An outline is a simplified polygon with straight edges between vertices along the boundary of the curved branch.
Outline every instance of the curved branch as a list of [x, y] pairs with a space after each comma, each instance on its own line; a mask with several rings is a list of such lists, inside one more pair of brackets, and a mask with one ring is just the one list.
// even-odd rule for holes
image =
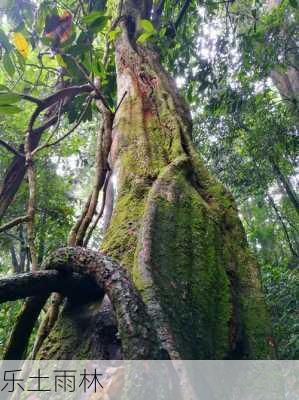
[[[163, 359], [168, 358], [168, 353], [162, 348], [144, 303], [130, 279], [128, 272], [110, 258], [98, 252], [79, 247], [69, 247], [59, 249], [48, 258], [43, 265], [44, 271], [20, 275], [0, 280], [0, 301], [12, 300], [37, 294], [41, 297], [52, 291], [59, 292], [71, 298], [71, 302], [76, 301], [80, 293], [86, 298], [87, 293], [89, 301], [99, 298], [103, 298], [104, 292], [108, 295], [116, 315], [118, 329], [122, 343], [123, 352], [126, 359]], [[76, 298], [72, 297], [75, 292]]]
[[[94, 89], [89, 85], [84, 85], [80, 86], [75, 86], [63, 88], [59, 90], [55, 93], [42, 100], [42, 106], [38, 105], [31, 117], [29, 125], [29, 130], [31, 130], [30, 141], [30, 150], [31, 152], [38, 146], [42, 133], [47, 129], [56, 123], [59, 116], [56, 109], [56, 103], [63, 99], [63, 106], [72, 99], [71, 98], [82, 92], [90, 92]], [[24, 147], [22, 144], [17, 151], [23, 155], [16, 154], [13, 158], [11, 163], [5, 173], [3, 181], [0, 187], [0, 221], [12, 201], [22, 182], [27, 169], [25, 162], [25, 158], [23, 154]], [[33, 126], [40, 113], [48, 108], [44, 120], [40, 126], [33, 128]]]
[[77, 121], [72, 128], [69, 129], [64, 135], [53, 142], [47, 142], [44, 144], [39, 146], [33, 151], [32, 152], [32, 156], [33, 156], [39, 151], [45, 148], [46, 148], [57, 145], [58, 144], [70, 135], [81, 123], [84, 117], [85, 116], [92, 99], [93, 98], [89, 97], [86, 104]]
[[43, 295], [41, 296], [31, 297], [27, 299], [22, 308], [18, 316], [12, 332], [6, 345], [3, 357], [4, 360], [20, 360], [24, 358], [27, 348], [30, 336], [41, 311], [45, 304], [48, 298], [48, 295]]
[[119, 333], [122, 343], [123, 352], [126, 359], [163, 359], [168, 358], [168, 354], [161, 346], [151, 320], [147, 313], [145, 305], [136, 289], [131, 281], [128, 272], [110, 258], [98, 252], [84, 248], [78, 247], [69, 247], [56, 250], [46, 261], [44, 265], [45, 269], [54, 269], [65, 274], [79, 273], [86, 274], [92, 277], [100, 289], [104, 291], [108, 296], [115, 311]]
[[16, 155], [20, 157], [24, 157], [24, 154], [20, 153], [19, 151], [9, 144], [1, 139], [0, 140], [0, 145], [1, 145], [9, 151]]
[[68, 97], [73, 97], [80, 93], [88, 92], [86, 93], [93, 92], [93, 87], [88, 84], [83, 85], [67, 87], [57, 91], [57, 92], [41, 100], [41, 105], [40, 103], [31, 116], [28, 126], [28, 131], [31, 132], [33, 131], [35, 121], [41, 113], [41, 112], [50, 107], [56, 103]]
[[48, 295], [53, 292], [58, 292], [70, 297], [83, 298], [88, 292], [88, 297], [89, 299], [92, 292], [92, 298], [98, 298], [103, 296], [103, 292], [88, 276], [76, 273], [66, 275], [54, 270], [48, 270], [46, 271], [40, 271], [32, 273], [26, 273], [14, 275], [0, 279], [0, 303], [8, 301], [14, 301], [18, 299], [34, 296]]
[[0, 227], [0, 233], [5, 232], [5, 231], [10, 229], [13, 228], [13, 227], [23, 223], [28, 222], [28, 217], [27, 215], [25, 216], [18, 217], [11, 221], [5, 224]]
[[97, 225], [99, 221], [103, 215], [106, 203], [107, 188], [108, 186], [109, 180], [111, 176], [111, 171], [108, 171], [106, 175], [105, 182], [103, 188], [103, 192], [101, 208], [99, 212], [94, 221], [90, 227], [85, 238], [84, 237], [83, 247], [87, 247], [89, 241], [91, 237], [93, 232]]
[[191, 0], [185, 0], [185, 1], [181, 10], [174, 24], [176, 30], [177, 30], [187, 10], [191, 2]]
[[102, 188], [109, 170], [108, 157], [112, 142], [112, 128], [114, 115], [111, 111], [107, 110], [100, 100], [95, 103], [102, 114], [102, 126], [98, 133], [97, 138], [96, 163], [96, 175], [92, 190], [81, 215], [74, 225], [69, 235], [68, 241], [68, 245], [73, 246], [77, 245], [81, 246], [84, 242], [85, 235], [95, 213], [100, 191]]

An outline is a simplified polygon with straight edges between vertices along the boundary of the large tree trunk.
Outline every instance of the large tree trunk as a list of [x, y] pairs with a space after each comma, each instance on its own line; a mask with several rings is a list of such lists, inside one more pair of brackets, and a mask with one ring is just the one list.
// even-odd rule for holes
[[[119, 100], [127, 93], [116, 114], [113, 127], [113, 140], [110, 158], [115, 184], [115, 197], [112, 218], [100, 250], [110, 256], [128, 270], [146, 305], [147, 311], [163, 347], [172, 358], [200, 359], [209, 358], [268, 358], [273, 356], [273, 351], [270, 326], [262, 293], [258, 267], [248, 248], [243, 228], [238, 217], [238, 212], [231, 196], [216, 180], [211, 177], [194, 150], [191, 139], [192, 127], [189, 109], [178, 93], [174, 83], [161, 67], [158, 55], [149, 45], [137, 46], [134, 37], [132, 19], [127, 19], [123, 31], [116, 44], [117, 83]], [[104, 357], [102, 346], [93, 345], [102, 341], [98, 322], [105, 323], [100, 304], [91, 303], [87, 305], [66, 305], [52, 332], [44, 344], [39, 354], [40, 358], [93, 358]], [[124, 7], [124, 15], [132, 15], [134, 19], [149, 17], [145, 8], [137, 14], [136, 5], [127, 1]]]

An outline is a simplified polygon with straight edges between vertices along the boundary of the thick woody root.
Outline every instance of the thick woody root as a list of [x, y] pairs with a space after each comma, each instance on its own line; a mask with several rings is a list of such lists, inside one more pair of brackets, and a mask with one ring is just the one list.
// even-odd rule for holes
[[[145, 305], [131, 281], [127, 272], [118, 264], [113, 262], [111, 258], [104, 256], [98, 252], [83, 248], [75, 247], [69, 247], [57, 250], [46, 260], [43, 266], [45, 272], [23, 274], [18, 283], [12, 277], [10, 287], [18, 288], [16, 297], [29, 296], [31, 287], [31, 294], [36, 294], [42, 291], [60, 290], [62, 294], [67, 295], [71, 298], [71, 293], [78, 294], [79, 290], [89, 294], [85, 301], [94, 301], [96, 297], [101, 300], [106, 292], [114, 310], [119, 334], [121, 341], [124, 358], [131, 359], [153, 359], [168, 358], [167, 354], [161, 347], [149, 316], [146, 311]], [[6, 293], [12, 293], [8, 289], [8, 279], [4, 279], [4, 285]], [[69, 288], [69, 293], [66, 293], [65, 287]], [[18, 354], [24, 354], [23, 348]], [[24, 283], [20, 289], [20, 281]], [[6, 295], [2, 293], [2, 301]], [[90, 292], [94, 293], [90, 298]], [[12, 350], [6, 350], [8, 354]]]

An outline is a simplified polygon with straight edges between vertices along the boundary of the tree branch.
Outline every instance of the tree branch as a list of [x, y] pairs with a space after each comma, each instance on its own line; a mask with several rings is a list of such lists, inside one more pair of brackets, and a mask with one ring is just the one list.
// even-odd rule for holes
[[153, 12], [153, 23], [156, 29], [157, 27], [157, 30], [160, 26], [161, 18], [163, 11], [165, 3], [165, 0], [160, 0], [156, 7], [155, 8]]
[[182, 8], [174, 24], [176, 31], [179, 26], [189, 6], [191, 2], [191, 0], [185, 0], [185, 3], [184, 3]]
[[89, 84], [78, 86], [73, 86], [64, 88], [49, 96], [44, 99], [42, 99], [40, 105], [36, 108], [31, 117], [28, 125], [28, 129], [31, 133], [33, 130], [35, 121], [41, 113], [43, 111], [58, 102], [65, 99], [67, 97], [72, 97], [80, 93], [89, 92], [93, 92], [93, 87]]
[[47, 148], [56, 145], [62, 141], [67, 137], [79, 126], [83, 119], [86, 114], [87, 111], [92, 99], [93, 98], [89, 97], [87, 103], [82, 112], [78, 120], [73, 127], [66, 132], [63, 136], [59, 138], [55, 141], [51, 143], [48, 142], [38, 147], [33, 151], [32, 152], [32, 157], [39, 151], [45, 148]]
[[0, 145], [1, 145], [9, 151], [16, 155], [18, 155], [20, 157], [24, 157], [24, 154], [21, 153], [12, 146], [6, 142], [1, 139], [0, 140]]
[[21, 94], [15, 93], [23, 99], [38, 105], [42, 105], [43, 101], [44, 100], [39, 99], [29, 95], [25, 94]]
[[15, 324], [5, 348], [3, 355], [3, 360], [20, 360], [24, 359], [26, 351], [30, 336], [40, 313], [46, 302], [48, 298], [48, 294], [35, 297], [31, 297], [27, 299], [22, 308], [18, 316]]
[[103, 187], [103, 191], [101, 208], [99, 212], [94, 221], [90, 227], [85, 238], [84, 239], [83, 246], [86, 248], [91, 237], [93, 232], [97, 225], [104, 212], [106, 201], [107, 188], [108, 186], [109, 180], [111, 176], [111, 171], [108, 171], [106, 175], [105, 182]]
[[98, 252], [78, 247], [68, 247], [57, 250], [43, 263], [43, 271], [13, 276], [8, 278], [0, 279], [0, 302], [17, 299], [35, 294], [44, 296], [53, 291], [58, 291], [70, 297], [72, 301], [79, 301], [80, 305], [83, 299], [78, 299], [78, 294], [89, 301], [102, 298], [105, 292], [107, 294], [115, 311], [116, 318], [125, 359], [163, 359], [168, 358], [168, 354], [162, 347], [152, 323], [142, 299], [131, 281], [128, 272], [110, 258]]
[[27, 214], [28, 218], [27, 225], [27, 236], [30, 253], [32, 267], [32, 271], [36, 271], [38, 267], [37, 253], [35, 245], [35, 226], [34, 226], [36, 210], [36, 191], [37, 187], [35, 170], [30, 147], [30, 131], [28, 131], [25, 138], [25, 143], [24, 147], [27, 169], [28, 183], [29, 191], [29, 195], [27, 207]]
[[18, 225], [22, 223], [24, 223], [28, 221], [28, 216], [26, 215], [27, 216], [18, 217], [11, 221], [5, 224], [0, 227], [0, 233], [1, 233], [12, 228], [13, 227]]
[[[84, 297], [85, 297], [88, 292], [88, 298], [99, 298], [103, 296], [103, 291], [93, 282], [91, 278], [85, 275], [76, 273], [67, 275], [55, 270], [49, 270], [45, 271], [39, 271], [31, 273], [26, 273], [9, 276], [9, 277], [0, 279], [0, 303], [8, 301], [14, 301], [18, 299], [34, 296], [48, 295], [53, 292], [58, 292], [70, 297]], [[91, 292], [93, 295], [90, 297]]]
[[67, 276], [75, 273], [86, 274], [93, 278], [100, 289], [107, 294], [112, 304], [116, 316], [119, 334], [121, 339], [125, 359], [155, 359], [168, 358], [168, 354], [161, 346], [151, 320], [147, 313], [145, 305], [133, 284], [127, 271], [118, 264], [112, 261], [112, 259], [96, 251], [78, 247], [68, 247], [57, 250], [49, 257], [44, 264], [44, 269], [54, 269]]

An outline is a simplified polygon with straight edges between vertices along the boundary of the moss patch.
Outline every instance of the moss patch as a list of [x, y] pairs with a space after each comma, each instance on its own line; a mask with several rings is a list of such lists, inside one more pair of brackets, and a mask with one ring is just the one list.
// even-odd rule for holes
[[230, 303], [229, 284], [223, 263], [221, 233], [211, 216], [205, 203], [182, 173], [172, 175], [169, 179], [171, 185], [167, 191], [156, 195], [157, 209], [153, 226], [152, 261], [153, 284], [157, 287], [163, 309], [167, 316], [178, 344], [179, 352], [184, 358], [223, 358], [228, 350], [228, 331], [230, 315]]
[[141, 192], [135, 191], [130, 192], [126, 192], [119, 195], [115, 209], [113, 213], [112, 222], [105, 236], [105, 239], [101, 247], [102, 251], [112, 257], [123, 266], [130, 270], [132, 270], [134, 263], [134, 259], [137, 243], [137, 237], [144, 210], [144, 206], [146, 197]]

